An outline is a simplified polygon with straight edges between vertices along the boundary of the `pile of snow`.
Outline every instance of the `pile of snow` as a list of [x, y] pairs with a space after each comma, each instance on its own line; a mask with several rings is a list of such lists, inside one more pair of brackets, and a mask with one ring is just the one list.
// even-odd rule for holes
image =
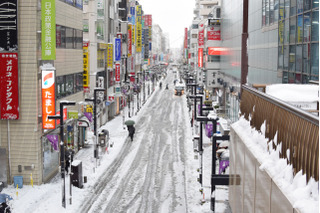
[[275, 84], [273, 85], [268, 85], [266, 88], [266, 93], [279, 99], [302, 109], [307, 110], [313, 109], [314, 111], [317, 107], [317, 101], [319, 101], [319, 86], [317, 85], [299, 84]]
[[[301, 213], [315, 213], [319, 212], [319, 183], [312, 178], [306, 184], [306, 175], [303, 175], [301, 170], [295, 176], [291, 165], [287, 164], [287, 160], [279, 157], [279, 153], [281, 150], [281, 143], [279, 143], [275, 140], [268, 142], [268, 139], [264, 137], [266, 128], [265, 122], [261, 127], [261, 133], [251, 127], [249, 122], [243, 116], [231, 126], [241, 138], [245, 138], [244, 142], [250, 151], [261, 164], [260, 169], [267, 172], [294, 206], [292, 207], [299, 209]], [[277, 146], [276, 150], [273, 149], [273, 143]], [[274, 139], [278, 138], [275, 135]], [[288, 156], [289, 149], [287, 153]]]

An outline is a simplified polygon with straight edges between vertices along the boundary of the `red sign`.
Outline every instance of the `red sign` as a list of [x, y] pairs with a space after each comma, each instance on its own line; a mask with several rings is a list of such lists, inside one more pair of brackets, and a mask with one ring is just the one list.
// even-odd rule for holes
[[121, 67], [120, 63], [116, 63], [115, 66], [115, 82], [120, 82], [120, 75]]
[[220, 27], [214, 26], [216, 27], [209, 27], [207, 33], [207, 40], [221, 40], [221, 34]]
[[42, 123], [43, 129], [55, 129], [55, 120], [53, 119], [48, 120], [47, 116], [51, 115], [55, 115], [55, 79], [54, 70], [42, 70]]
[[1, 119], [14, 120], [19, 119], [19, 104], [18, 71], [18, 53], [1, 53], [0, 56], [0, 102], [1, 110], [0, 108]]
[[199, 47], [203, 47], [204, 45], [204, 26], [205, 25], [201, 24], [199, 29], [198, 42]]
[[[64, 108], [63, 111], [63, 121], [67, 120], [67, 114], [68, 116], [67, 109], [68, 108]], [[58, 126], [60, 123], [60, 119], [57, 119], [56, 121]], [[60, 115], [60, 110], [55, 114]]]
[[144, 18], [145, 22], [145, 26], [152, 26], [152, 15], [145, 15]]
[[218, 47], [208, 47], [208, 55], [227, 55], [228, 53], [227, 49], [226, 48]]
[[198, 51], [198, 67], [203, 67], [203, 48], [199, 48]]
[[134, 84], [135, 80], [135, 72], [130, 72], [130, 82], [133, 82]]
[[113, 102], [114, 100], [114, 96], [108, 96], [108, 100], [109, 102]]
[[132, 24], [128, 25], [128, 56], [129, 58], [132, 54], [132, 25], [130, 25]]
[[188, 47], [188, 28], [185, 28], [185, 34], [184, 47], [186, 50]]

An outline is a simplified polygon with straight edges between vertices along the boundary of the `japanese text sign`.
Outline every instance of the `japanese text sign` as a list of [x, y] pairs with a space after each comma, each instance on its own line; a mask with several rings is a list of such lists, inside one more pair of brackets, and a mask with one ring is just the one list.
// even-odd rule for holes
[[55, 115], [55, 71], [53, 70], [42, 70], [42, 117], [43, 129], [55, 129], [55, 120], [53, 119], [48, 119], [47, 116], [51, 115]]
[[115, 66], [115, 79], [116, 83], [119, 83], [120, 81], [121, 67], [120, 63], [116, 63]]
[[42, 0], [41, 3], [41, 24], [42, 22], [41, 29], [41, 36], [42, 34], [41, 40], [42, 56], [42, 60], [55, 60], [56, 58], [55, 52], [56, 48], [56, 26], [55, 15], [56, 17], [55, 10], [55, 0]]
[[109, 43], [107, 45], [107, 68], [113, 68], [113, 44]]
[[2, 48], [6, 51], [18, 51], [18, 42], [17, 35], [18, 37], [17, 26], [17, 22], [18, 24], [17, 17], [17, 0], [7, 0], [5, 1], [1, 1], [0, 6], [1, 15], [0, 18], [1, 22], [0, 29], [0, 49]]
[[18, 53], [1, 53], [0, 56], [0, 101], [1, 110], [0, 108], [1, 119], [5, 119], [9, 120], [19, 119], [19, 104], [18, 71]]
[[114, 49], [115, 61], [120, 61], [121, 59], [121, 38], [115, 38], [115, 44]]

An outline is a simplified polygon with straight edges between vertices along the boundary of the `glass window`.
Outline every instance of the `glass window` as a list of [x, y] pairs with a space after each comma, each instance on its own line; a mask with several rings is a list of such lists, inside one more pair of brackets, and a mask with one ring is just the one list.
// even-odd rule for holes
[[65, 85], [65, 76], [60, 76], [56, 77], [56, 95], [57, 99], [59, 99], [66, 96]]
[[319, 6], [319, 0], [313, 0], [312, 3], [312, 7], [314, 8], [318, 8]]
[[296, 72], [302, 72], [302, 48], [303, 50], [302, 45], [297, 45], [296, 48]]
[[288, 44], [289, 42], [289, 19], [287, 19], [285, 20], [285, 24], [284, 39], [284, 44]]
[[311, 33], [312, 31], [311, 40], [314, 41], [319, 41], [319, 10], [316, 10], [312, 12], [312, 26]]
[[304, 14], [304, 42], [309, 42], [310, 40], [311, 31], [309, 30], [311, 30], [310, 17], [310, 12], [308, 12]]
[[67, 75], [66, 78], [66, 91], [67, 95], [73, 94], [74, 92], [74, 74], [69, 74], [71, 75]]
[[296, 2], [298, 0], [291, 0], [290, 9], [290, 16], [292, 16], [296, 15], [296, 9], [297, 11]]
[[218, 55], [208, 55], [208, 62], [220, 62], [220, 56]]
[[76, 30], [76, 42], [77, 40], [76, 45], [76, 49], [82, 49], [83, 47], [83, 32], [80, 30]]
[[83, 74], [81, 71], [80, 73], [76, 73], [75, 76], [75, 88], [76, 92], [82, 91], [83, 89]]
[[279, 13], [278, 15], [279, 11], [279, 0], [274, 0], [274, 22], [277, 22], [279, 19]]
[[309, 78], [308, 75], [302, 75], [302, 83], [306, 84], [307, 83], [309, 82]]
[[291, 45], [290, 47], [289, 58], [289, 71], [295, 71], [295, 61], [296, 63], [295, 57], [296, 51], [296, 47], [295, 45]]
[[265, 0], [262, 0], [262, 26], [265, 26], [266, 24], [266, 9]]
[[66, 33], [65, 28], [64, 26], [56, 25], [56, 47], [59, 48], [65, 48], [66, 46]]
[[292, 17], [291, 19], [290, 17], [290, 43], [295, 43], [296, 29], [296, 17]]
[[269, 0], [265, 0], [266, 10], [266, 16], [265, 20], [266, 18], [265, 24], [268, 25], [269, 25], [270, 21], [269, 16], [270, 15], [269, 12], [270, 8], [269, 7]]
[[290, 13], [290, 0], [285, 0], [285, 8], [284, 6], [285, 12], [285, 18], [288, 18], [290, 14], [289, 11]]
[[283, 45], [284, 37], [284, 21], [282, 20], [280, 21], [279, 22], [278, 28], [279, 32], [279, 36], [278, 37], [279, 41], [279, 45]]
[[289, 46], [285, 45], [287, 46], [284, 46], [284, 70], [288, 70], [289, 55]]
[[295, 83], [295, 74], [290, 72], [288, 74], [288, 83]]
[[66, 31], [66, 48], [69, 49], [73, 49], [74, 47], [74, 30], [72, 28], [68, 28], [67, 26]]
[[[59, 142], [53, 140], [52, 142], [49, 141], [47, 135], [42, 137], [43, 151], [43, 173], [44, 179], [48, 179], [52, 173], [53, 172], [59, 167], [59, 144], [56, 151], [54, 148], [54, 145], [52, 145]], [[52, 133], [52, 135], [58, 135], [58, 133]]]
[[307, 11], [311, 9], [311, 0], [304, 0], [304, 11]]
[[297, 0], [297, 12], [298, 14], [303, 13], [303, 0]]
[[197, 34], [192, 34], [192, 38], [197, 38]]
[[279, 69], [283, 69], [283, 65], [284, 53], [284, 48], [283, 46], [279, 46], [278, 49], [278, 67]]
[[284, 20], [285, 16], [284, 11], [284, 0], [280, 0], [279, 13], [279, 20]]
[[298, 15], [297, 20], [298, 18], [297, 29], [297, 42], [299, 43], [303, 42], [303, 15]]
[[310, 73], [310, 43], [306, 44], [303, 47], [303, 72], [306, 73]]
[[274, 8], [274, 0], [270, 0], [270, 13], [269, 11], [270, 15], [270, 20], [269, 21], [271, 25], [275, 20], [275, 16], [274, 11], [275, 13]]
[[313, 44], [311, 44], [311, 73], [312, 75], [316, 75], [319, 76], [319, 44], [317, 43]]
[[297, 73], [295, 75], [295, 83], [301, 84], [299, 83], [301, 83], [301, 79], [302, 75], [303, 74]]
[[288, 72], [285, 72], [284, 70], [283, 75], [283, 83], [288, 83]]

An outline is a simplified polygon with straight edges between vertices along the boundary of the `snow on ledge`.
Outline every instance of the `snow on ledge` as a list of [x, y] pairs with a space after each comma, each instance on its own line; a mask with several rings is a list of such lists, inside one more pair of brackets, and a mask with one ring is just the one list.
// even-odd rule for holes
[[[279, 158], [279, 153], [281, 150], [281, 144], [276, 141], [272, 141], [268, 143], [268, 139], [266, 139], [264, 135], [265, 131], [265, 123], [261, 127], [261, 133], [251, 127], [249, 122], [242, 116], [238, 121], [232, 124], [232, 127], [243, 141], [255, 157], [261, 164], [260, 169], [266, 171], [290, 201], [292, 203], [293, 207], [299, 209], [303, 213], [319, 213], [319, 183], [312, 178], [306, 184], [306, 175], [302, 175], [302, 171], [300, 171], [293, 177], [293, 170], [292, 165], [287, 164], [287, 160]], [[277, 146], [276, 150], [272, 149], [272, 142]], [[287, 156], [290, 151], [291, 150], [287, 150]]]

